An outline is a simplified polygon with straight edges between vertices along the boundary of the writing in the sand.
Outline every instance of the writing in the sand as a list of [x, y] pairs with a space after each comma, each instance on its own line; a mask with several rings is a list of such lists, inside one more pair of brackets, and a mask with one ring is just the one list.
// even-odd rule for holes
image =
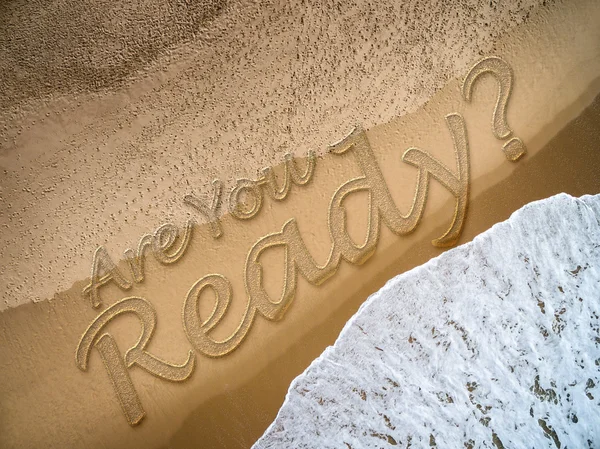
[[[413, 232], [421, 220], [431, 181], [437, 181], [454, 196], [456, 204], [454, 215], [446, 232], [432, 242], [435, 246], [448, 247], [457, 244], [465, 220], [469, 191], [469, 147], [465, 122], [459, 113], [446, 115], [446, 123], [453, 142], [456, 166], [451, 168], [445, 166], [423, 149], [408, 148], [401, 157], [402, 162], [414, 166], [417, 171], [415, 193], [410, 209], [404, 213], [398, 209], [391, 195], [364, 130], [356, 129], [340, 142], [330, 147], [330, 152], [335, 155], [350, 154], [363, 174], [340, 185], [329, 202], [328, 225], [332, 242], [328, 258], [321, 263], [315, 260], [307, 248], [294, 218], [290, 218], [281, 229], [256, 241], [248, 253], [242, 275], [247, 293], [245, 310], [237, 328], [228, 338], [217, 340], [210, 335], [224, 316], [232, 299], [232, 289], [229, 279], [219, 274], [207, 274], [192, 285], [183, 301], [183, 327], [191, 347], [184, 361], [167, 361], [154, 356], [147, 348], [157, 322], [156, 310], [146, 299], [135, 296], [124, 298], [102, 311], [83, 334], [76, 352], [76, 363], [81, 370], [86, 371], [92, 348], [99, 352], [128, 422], [132, 425], [139, 424], [146, 414], [127, 370], [136, 365], [159, 379], [177, 382], [190, 378], [195, 368], [197, 354], [215, 358], [229, 354], [243, 342], [256, 319], [261, 317], [270, 321], [282, 320], [295, 297], [299, 277], [316, 287], [334, 276], [343, 260], [350, 264], [361, 265], [373, 255], [378, 243], [382, 223], [399, 237]], [[101, 306], [100, 289], [111, 281], [124, 291], [144, 279], [144, 260], [148, 249], [161, 264], [173, 264], [182, 257], [191, 241], [193, 223], [188, 222], [182, 233], [171, 223], [159, 227], [154, 234], [141, 237], [136, 253], [130, 249], [124, 252], [131, 273], [130, 278], [120, 271], [103, 247], [98, 248], [94, 256], [91, 280], [82, 293], [95, 308]], [[300, 173], [292, 158], [287, 158], [282, 186], [278, 185], [272, 172], [266, 169], [258, 180], [241, 179], [230, 193], [230, 212], [241, 220], [252, 218], [262, 206], [262, 188], [277, 202], [287, 197], [292, 183], [300, 186], [310, 181], [315, 167], [316, 158], [311, 153], [304, 173]], [[500, 57], [485, 58], [471, 69], [463, 85], [463, 95], [468, 102], [474, 82], [481, 74], [489, 72], [498, 77], [500, 86], [493, 127], [506, 125], [505, 108], [509, 97], [513, 71]], [[283, 292], [279, 298], [271, 298], [264, 288], [259, 257], [264, 251], [276, 246], [285, 247]], [[353, 193], [363, 191], [369, 194], [368, 223], [364, 243], [358, 245], [349, 235], [343, 203], [344, 199]], [[125, 314], [133, 314], [141, 323], [141, 333], [137, 343], [122, 355], [113, 336], [105, 331], [107, 324]], [[218, 219], [223, 186], [215, 181], [212, 204], [207, 208], [195, 197], [187, 196], [184, 201], [208, 218], [214, 239], [224, 234]], [[503, 148], [508, 159], [515, 162], [526, 150], [520, 139], [513, 137]], [[209, 318], [201, 318], [198, 305], [208, 291], [213, 291], [215, 304]], [[255, 200], [250, 207], [244, 206], [239, 198], [243, 190]], [[501, 139], [509, 137], [512, 131], [504, 129], [496, 136]]]

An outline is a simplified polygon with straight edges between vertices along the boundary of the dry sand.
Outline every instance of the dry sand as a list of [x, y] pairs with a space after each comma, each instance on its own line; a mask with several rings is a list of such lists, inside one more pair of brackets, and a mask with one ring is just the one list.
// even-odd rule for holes
[[[498, 37], [530, 15], [538, 1], [528, 0], [515, 5], [501, 3], [479, 7], [479, 1], [465, 1], [449, 6], [446, 1], [368, 2], [233, 2], [222, 7], [212, 3], [153, 1], [122, 5], [97, 1], [41, 2], [10, 1], [0, 4], [0, 20], [9, 25], [0, 29], [0, 165], [2, 171], [0, 211], [0, 308], [48, 298], [49, 293], [67, 289], [73, 281], [89, 274], [89, 262], [96, 247], [105, 243], [114, 253], [134, 244], [139, 236], [167, 221], [184, 222], [191, 214], [181, 200], [188, 192], [208, 196], [213, 177], [231, 187], [236, 177], [253, 177], [259, 168], [278, 164], [287, 151], [303, 156], [310, 149], [323, 153], [327, 145], [342, 138], [355, 124], [370, 128], [417, 109], [450, 79], [462, 75], [477, 56], [489, 53]], [[192, 11], [194, 26], [180, 25], [178, 4]], [[182, 39], [186, 41], [175, 47], [165, 45]]]

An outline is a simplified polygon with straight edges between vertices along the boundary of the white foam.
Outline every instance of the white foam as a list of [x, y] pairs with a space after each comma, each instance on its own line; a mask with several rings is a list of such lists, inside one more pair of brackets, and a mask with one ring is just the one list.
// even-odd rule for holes
[[576, 198], [563, 194], [528, 205], [475, 239], [389, 281], [380, 291], [370, 297], [344, 328], [334, 346], [329, 348], [292, 383], [279, 415], [254, 448], [336, 448], [429, 447], [434, 441], [438, 448], [485, 447], [530, 448], [556, 447], [573, 448], [600, 447], [600, 346], [600, 195]]

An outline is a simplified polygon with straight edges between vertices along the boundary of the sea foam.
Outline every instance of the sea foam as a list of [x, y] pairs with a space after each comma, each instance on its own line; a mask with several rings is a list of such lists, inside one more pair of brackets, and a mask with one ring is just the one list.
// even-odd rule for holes
[[600, 447], [600, 195], [577, 198], [562, 194], [529, 204], [469, 243], [447, 252], [421, 266], [391, 279], [381, 290], [371, 296], [345, 326], [337, 341], [293, 381], [278, 416], [254, 448], [363, 448], [400, 447], [577, 448]]

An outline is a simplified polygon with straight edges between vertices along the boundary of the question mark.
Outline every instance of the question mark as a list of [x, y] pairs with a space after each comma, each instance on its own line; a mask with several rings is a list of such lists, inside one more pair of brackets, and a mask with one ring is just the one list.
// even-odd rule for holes
[[[493, 114], [492, 125], [492, 129], [494, 136], [498, 139], [503, 140], [511, 135], [512, 131], [507, 122], [506, 113], [507, 104], [511, 93], [513, 81], [513, 73], [511, 67], [502, 59], [495, 56], [491, 56], [483, 59], [474, 65], [467, 75], [463, 83], [462, 90], [462, 94], [465, 101], [470, 102], [474, 83], [480, 76], [486, 73], [491, 73], [497, 78], [499, 85], [497, 101]], [[508, 160], [512, 161], [516, 161], [527, 152], [525, 145], [521, 139], [516, 136], [504, 143], [502, 148]]]

